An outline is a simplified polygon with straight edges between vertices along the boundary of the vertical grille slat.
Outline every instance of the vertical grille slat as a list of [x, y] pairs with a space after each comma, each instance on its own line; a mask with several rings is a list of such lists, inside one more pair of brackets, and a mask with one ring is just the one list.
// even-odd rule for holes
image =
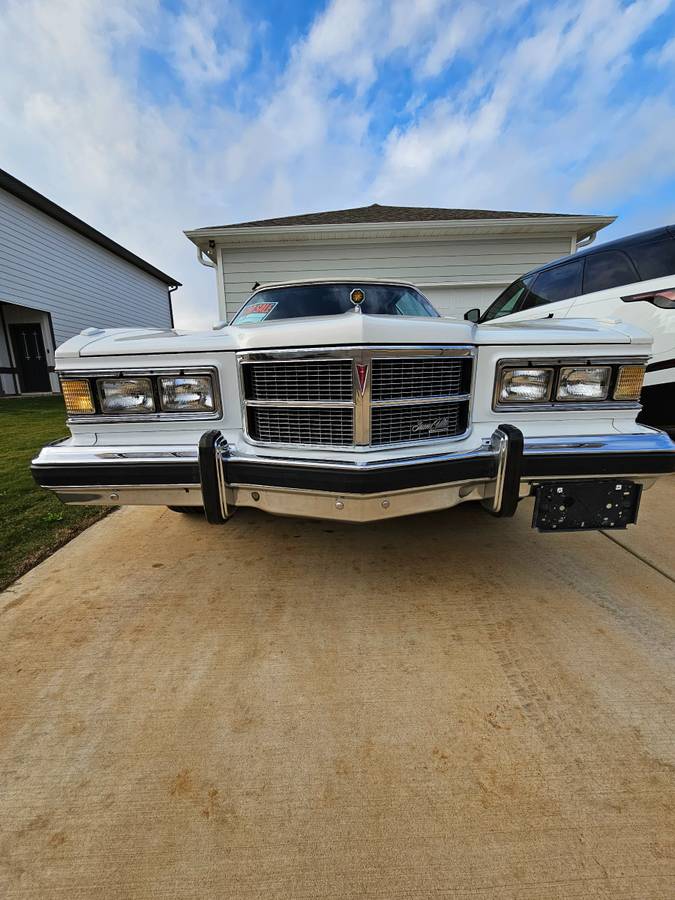
[[[266, 353], [264, 359], [250, 360], [241, 353], [241, 373], [248, 434], [254, 441], [269, 444], [346, 447], [359, 446], [379, 447], [460, 437], [468, 428], [472, 359], [465, 351], [434, 354], [412, 348], [385, 355], [377, 348], [346, 348], [334, 356], [308, 351], [305, 358], [284, 358], [284, 351]], [[366, 366], [368, 374], [361, 385], [362, 366]]]

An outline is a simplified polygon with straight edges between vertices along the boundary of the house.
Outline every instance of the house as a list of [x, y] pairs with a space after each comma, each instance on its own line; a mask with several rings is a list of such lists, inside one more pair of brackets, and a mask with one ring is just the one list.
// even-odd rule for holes
[[172, 326], [171, 293], [179, 283], [9, 174], [0, 169], [0, 394], [11, 394], [58, 391], [58, 381], [53, 372], [54, 350], [62, 342], [87, 327]]
[[374, 205], [190, 230], [185, 233], [197, 246], [200, 262], [216, 267], [221, 319], [229, 321], [256, 284], [313, 277], [348, 276], [388, 277], [410, 281], [421, 288], [443, 315], [460, 316], [471, 307], [485, 308], [497, 294], [520, 274], [543, 263], [575, 251], [579, 245], [591, 243], [598, 231], [613, 222], [615, 217], [481, 210]]

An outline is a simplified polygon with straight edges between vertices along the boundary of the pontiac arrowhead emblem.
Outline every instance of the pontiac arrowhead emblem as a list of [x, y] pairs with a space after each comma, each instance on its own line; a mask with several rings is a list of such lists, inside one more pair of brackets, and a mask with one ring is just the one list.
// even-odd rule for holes
[[358, 364], [357, 362], [356, 367], [359, 389], [362, 396], [365, 391], [367, 381], [368, 369], [368, 364]]

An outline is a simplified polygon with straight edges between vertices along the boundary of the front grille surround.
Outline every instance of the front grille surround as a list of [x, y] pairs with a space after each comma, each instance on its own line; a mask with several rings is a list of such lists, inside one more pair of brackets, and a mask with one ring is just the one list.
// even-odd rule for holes
[[262, 446], [348, 449], [366, 451], [464, 439], [470, 430], [470, 401], [475, 365], [475, 347], [461, 345], [443, 346], [407, 346], [393, 347], [365, 346], [241, 352], [237, 354], [244, 432], [249, 443]]

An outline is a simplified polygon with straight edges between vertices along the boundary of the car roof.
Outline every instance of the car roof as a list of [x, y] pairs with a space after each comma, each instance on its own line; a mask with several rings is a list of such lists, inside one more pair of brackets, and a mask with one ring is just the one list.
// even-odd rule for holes
[[639, 244], [667, 237], [675, 238], [675, 225], [671, 225], [636, 233], [594, 246], [581, 249], [575, 253], [557, 259], [529, 271], [518, 277], [523, 278], [558, 266], [569, 261], [579, 259], [609, 250], [618, 250]]
[[369, 277], [353, 276], [351, 277], [332, 277], [301, 279], [296, 279], [287, 281], [273, 282], [261, 284], [255, 288], [254, 294], [264, 290], [281, 287], [303, 286], [315, 284], [365, 284], [392, 285], [408, 287], [412, 288], [419, 292], [420, 288], [410, 282], [392, 278], [377, 278]]

